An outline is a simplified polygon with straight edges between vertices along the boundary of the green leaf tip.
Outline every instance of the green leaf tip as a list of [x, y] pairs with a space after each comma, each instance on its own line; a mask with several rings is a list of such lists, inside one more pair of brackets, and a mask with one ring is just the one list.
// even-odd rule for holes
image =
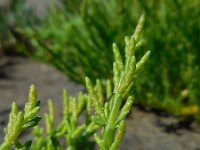
[[29, 95], [30, 93], [29, 97], [30, 99], [28, 100], [35, 100], [36, 102], [37, 98], [37, 90], [35, 85], [31, 85], [30, 88], [30, 90]]
[[37, 90], [35, 86], [36, 85], [31, 85], [30, 88], [28, 98], [28, 103], [26, 103], [24, 111], [25, 111], [25, 115], [26, 114], [34, 109], [35, 106], [38, 105], [37, 96]]
[[134, 37], [137, 43], [139, 40], [140, 36], [143, 29], [144, 24], [145, 20], [145, 15], [143, 15], [145, 14], [141, 15], [141, 17], [140, 17], [137, 25], [134, 33], [132, 37]]
[[148, 60], [150, 56], [151, 52], [150, 50], [148, 51], [144, 54], [144, 55], [139, 61], [138, 63], [137, 61], [136, 68], [136, 73], [141, 69]]

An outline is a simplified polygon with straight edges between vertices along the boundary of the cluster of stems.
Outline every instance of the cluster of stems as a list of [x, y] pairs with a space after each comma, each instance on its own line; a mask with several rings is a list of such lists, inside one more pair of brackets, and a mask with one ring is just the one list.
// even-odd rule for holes
[[28, 101], [25, 106], [24, 111], [20, 111], [19, 108], [15, 102], [13, 102], [8, 124], [4, 131], [5, 132], [5, 136], [4, 141], [1, 145], [0, 148], [0, 150], [7, 150], [11, 149], [12, 145], [16, 148], [19, 149], [26, 149], [30, 148], [32, 142], [30, 141], [25, 142], [25, 144], [21, 144], [19, 141], [19, 137], [21, 133], [28, 129], [33, 127], [36, 126], [41, 119], [41, 118], [42, 117], [37, 115], [40, 110], [40, 105], [39, 107], [40, 102], [37, 99], [37, 92], [35, 86], [31, 86], [30, 89]]
[[94, 138], [101, 150], [117, 150], [119, 146], [123, 139], [125, 131], [125, 122], [124, 120], [130, 111], [132, 107], [134, 100], [134, 96], [130, 94], [137, 74], [147, 60], [150, 54], [150, 51], [147, 51], [141, 59], [136, 63], [135, 53], [137, 49], [141, 46], [143, 42], [140, 38], [140, 35], [143, 27], [144, 21], [144, 16], [141, 17], [134, 33], [131, 37], [125, 37], [125, 59], [124, 61], [117, 46], [114, 42], [113, 47], [113, 51], [115, 60], [113, 64], [113, 71], [114, 75], [112, 83], [113, 83], [113, 87], [110, 80], [108, 80], [106, 85], [107, 93], [107, 101], [104, 101], [103, 98], [102, 88], [98, 79], [94, 88], [91, 81], [86, 77], [86, 84], [89, 94], [89, 96], [92, 100], [93, 105], [94, 103], [95, 114], [92, 119], [100, 126], [101, 133], [101, 137], [95, 133]]

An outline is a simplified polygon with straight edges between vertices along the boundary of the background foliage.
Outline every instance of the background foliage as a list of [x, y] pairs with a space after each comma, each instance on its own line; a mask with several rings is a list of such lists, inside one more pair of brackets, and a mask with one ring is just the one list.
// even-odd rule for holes
[[[21, 45], [20, 42], [22, 42], [22, 43], [27, 45], [26, 40], [22, 35], [17, 34], [16, 29], [17, 28], [23, 28], [29, 26], [31, 26], [31, 24], [35, 24], [37, 19], [32, 10], [26, 3], [26, 0], [12, 0], [8, 1], [2, 1], [2, 3], [0, 6], [0, 53], [14, 54], [18, 52], [17, 51], [21, 49]], [[20, 41], [19, 43], [18, 41], [17, 43], [16, 38]]]
[[[200, 20], [199, 16], [200, 12], [199, 6], [200, 0], [171, 0], [167, 1], [161, 0], [151, 0], [147, 1], [143, 0], [112, 0], [108, 1], [104, 0], [75, 0], [73, 1], [63, 0], [61, 5], [55, 5], [49, 10], [48, 14], [41, 24], [21, 32], [28, 37], [35, 48], [34, 58], [44, 61], [53, 65], [78, 82], [83, 82], [84, 76], [87, 75], [94, 81], [95, 78], [106, 78], [112, 75], [111, 71], [113, 58], [110, 49], [113, 40], [119, 44], [119, 48], [123, 48], [123, 35], [130, 34], [141, 14], [145, 14], [146, 18], [145, 29], [143, 33], [145, 38], [144, 41], [145, 45], [141, 49], [147, 47], [152, 50], [152, 55], [149, 63], [141, 74], [141, 78], [137, 82], [134, 90], [137, 96], [137, 102], [143, 105], [147, 105], [152, 108], [163, 109], [172, 114], [188, 116], [194, 116], [198, 117], [199, 111], [200, 95], [198, 91], [200, 90], [199, 64], [200, 34]], [[34, 53], [27, 53], [31, 56]]]

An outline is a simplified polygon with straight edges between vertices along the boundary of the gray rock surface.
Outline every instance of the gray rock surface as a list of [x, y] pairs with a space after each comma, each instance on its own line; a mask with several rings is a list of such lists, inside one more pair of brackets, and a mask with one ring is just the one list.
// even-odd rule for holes
[[166, 128], [172, 125], [177, 123], [177, 118], [171, 117], [164, 117], [158, 116], [152, 112], [146, 112], [142, 111], [137, 108], [135, 108], [135, 109], [128, 120], [127, 118], [127, 128], [124, 142], [121, 146], [121, 150], [196, 150], [200, 149], [200, 128], [197, 124], [193, 123], [191, 129], [181, 128], [177, 128], [175, 129], [171, 128], [171, 131], [166, 132]]

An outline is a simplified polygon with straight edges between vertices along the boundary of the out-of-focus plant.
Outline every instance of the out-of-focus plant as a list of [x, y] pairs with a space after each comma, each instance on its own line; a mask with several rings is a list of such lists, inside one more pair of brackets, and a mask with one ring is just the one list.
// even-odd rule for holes
[[145, 45], [152, 49], [152, 58], [146, 68], [141, 74], [141, 80], [137, 80], [137, 87], [136, 89], [138, 94], [136, 97], [141, 100], [141, 102], [155, 108], [164, 109], [168, 111], [169, 113], [177, 115], [192, 116], [199, 117], [199, 112], [200, 96], [199, 92], [200, 88], [200, 68], [199, 62], [200, 50], [199, 52], [200, 46], [199, 42], [200, 40], [200, 20], [199, 16], [200, 12], [198, 5], [200, 5], [200, 1], [196, 0], [189, 0], [181, 1], [183, 0], [167, 1], [160, 0], [140, 1], [134, 0], [135, 8], [135, 12], [140, 13], [145, 11], [146, 17], [146, 25], [149, 27], [144, 31]]
[[[133, 18], [129, 14], [134, 14], [132, 8], [128, 7], [129, 1], [118, 2], [114, 0], [108, 1], [105, 0], [101, 1], [91, 1], [87, 0], [77, 1], [70, 1], [64, 0], [62, 7], [54, 7], [50, 10], [48, 15], [42, 26], [38, 26], [28, 29], [26, 33], [32, 42], [36, 49], [35, 58], [52, 64], [76, 81], [84, 83], [84, 79], [85, 75], [89, 76], [94, 83], [96, 78], [103, 78], [111, 77], [112, 73], [112, 66], [113, 58], [111, 49], [113, 40], [119, 43], [119, 48], [123, 49], [122, 37], [130, 33], [134, 25], [133, 22], [128, 20], [127, 18]], [[30, 57], [34, 54], [30, 53]], [[135, 21], [135, 26], [137, 22]], [[120, 34], [123, 36], [118, 36]]]
[[198, 117], [200, 111], [199, 107], [200, 101], [200, 96], [199, 92], [200, 88], [200, 67], [199, 63], [200, 51], [199, 53], [200, 45], [200, 20], [199, 16], [200, 12], [199, 6], [200, 0], [176, 0], [172, 1], [156, 0], [125, 0], [127, 1], [119, 0], [80, 0], [63, 0], [63, 7], [55, 7], [50, 10], [49, 15], [42, 26], [38, 26], [34, 28], [30, 28], [26, 31], [26, 35], [31, 39], [32, 43], [35, 47], [34, 57], [41, 60], [52, 64], [76, 81], [83, 82], [85, 75], [89, 76], [94, 83], [95, 78], [111, 77], [112, 71], [111, 72], [113, 58], [110, 49], [113, 40], [119, 43], [119, 49], [121, 50], [123, 46], [121, 42], [122, 38], [117, 35], [130, 33], [130, 30], [137, 21], [138, 16], [143, 12], [146, 16], [146, 25], [148, 26], [143, 33], [145, 38], [140, 44], [144, 43], [144, 45], [152, 49], [153, 56], [140, 78], [136, 83], [136, 92], [137, 102], [148, 107], [162, 109], [166, 110], [169, 114], [194, 116]]
[[[23, 28], [29, 25], [35, 21], [36, 20], [36, 16], [35, 16], [30, 8], [26, 6], [25, 0], [13, 0], [9, 1], [4, 1], [5, 4], [2, 4], [0, 7], [0, 51], [5, 51], [9, 53], [16, 53], [17, 50], [21, 48], [21, 44], [18, 42], [16, 42], [15, 31], [16, 28], [19, 27]], [[19, 41], [25, 43], [24, 39], [25, 40], [23, 36], [19, 37], [16, 37], [21, 40]]]
[[[151, 51], [147, 51], [140, 60], [136, 60], [135, 52], [138, 50], [141, 40], [141, 36], [140, 36], [144, 22], [144, 16], [142, 16], [139, 21], [134, 34], [130, 37], [125, 37], [125, 43], [124, 58], [120, 52], [118, 47], [114, 42], [113, 47], [114, 58], [113, 69], [113, 76], [112, 80], [108, 79], [103, 82], [97, 79], [95, 84], [87, 77], [85, 78], [86, 86], [88, 93], [80, 93], [78, 97], [70, 97], [65, 90], [63, 93], [63, 118], [56, 128], [55, 123], [54, 105], [51, 99], [48, 101], [49, 113], [45, 114], [46, 130], [44, 134], [44, 128], [38, 126], [34, 128], [34, 131], [35, 143], [31, 145], [31, 142], [27, 142], [23, 145], [18, 143], [18, 138], [22, 131], [28, 128], [35, 126], [39, 120], [37, 114], [40, 108], [38, 105], [35, 88], [33, 85], [31, 88], [29, 102], [26, 104], [24, 112], [19, 112], [15, 103], [14, 103], [7, 128], [5, 129], [6, 134], [4, 143], [0, 146], [0, 150], [9, 150], [12, 144], [17, 148], [26, 149], [49, 150], [63, 150], [65, 146], [63, 142], [59, 140], [64, 138], [67, 146], [67, 150], [92, 149], [94, 148], [92, 144], [92, 136], [95, 141], [101, 150], [117, 150], [124, 137], [126, 127], [125, 120], [132, 107], [134, 101], [134, 97], [131, 91], [137, 77], [138, 72], [140, 71], [148, 59]], [[101, 135], [99, 135], [99, 131], [101, 131]]]

